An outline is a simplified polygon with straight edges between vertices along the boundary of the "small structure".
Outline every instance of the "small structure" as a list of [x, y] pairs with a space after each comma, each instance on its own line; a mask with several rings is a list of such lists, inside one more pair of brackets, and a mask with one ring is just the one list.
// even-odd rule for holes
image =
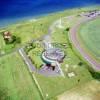
[[54, 61], [61, 62], [62, 62], [65, 56], [63, 51], [57, 48], [50, 48], [52, 49], [47, 49], [44, 53], [43, 51], [42, 58], [45, 62], [50, 64], [56, 62]]
[[56, 66], [58, 66], [54, 63], [48, 64], [47, 62], [46, 66], [48, 69], [52, 69], [54, 71]]
[[100, 11], [98, 10], [91, 10], [93, 11], [84, 12], [79, 15], [88, 17], [92, 18], [90, 17], [95, 17], [100, 16]]
[[55, 70], [56, 65], [57, 67], [56, 63], [51, 63], [52, 70]]
[[53, 70], [53, 71], [56, 69], [57, 65], [59, 69], [59, 64], [57, 63], [61, 63], [63, 60], [65, 56], [63, 51], [61, 49], [57, 48], [52, 48], [45, 50], [42, 54], [42, 60], [46, 63], [47, 67]]
[[10, 32], [8, 31], [4, 32], [3, 35], [4, 39], [9, 41], [10, 40], [12, 39], [12, 36]]

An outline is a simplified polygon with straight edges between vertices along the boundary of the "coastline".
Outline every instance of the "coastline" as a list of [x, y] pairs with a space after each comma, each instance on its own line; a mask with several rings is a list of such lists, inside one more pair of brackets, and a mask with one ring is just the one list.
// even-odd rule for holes
[[13, 17], [5, 19], [0, 19], [0, 29], [9, 27], [11, 25], [20, 23], [26, 21], [30, 20], [37, 19], [47, 16], [57, 14], [62, 13], [66, 11], [73, 10], [84, 9], [88, 9], [93, 8], [91, 9], [99, 7], [99, 5], [90, 5], [88, 6], [74, 7], [69, 8], [71, 7], [68, 8], [64, 8], [60, 10], [61, 9], [57, 9], [53, 11], [47, 11], [47, 12], [34, 15], [23, 16], [19, 17], [18, 16], [13, 18]]

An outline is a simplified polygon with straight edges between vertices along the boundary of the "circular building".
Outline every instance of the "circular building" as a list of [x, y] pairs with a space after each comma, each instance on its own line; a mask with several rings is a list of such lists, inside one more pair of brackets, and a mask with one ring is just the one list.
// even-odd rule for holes
[[43, 52], [42, 57], [43, 60], [48, 63], [52, 63], [56, 61], [61, 62], [62, 61], [64, 57], [64, 53], [61, 49], [55, 48], [50, 48], [52, 49], [47, 49], [47, 50]]

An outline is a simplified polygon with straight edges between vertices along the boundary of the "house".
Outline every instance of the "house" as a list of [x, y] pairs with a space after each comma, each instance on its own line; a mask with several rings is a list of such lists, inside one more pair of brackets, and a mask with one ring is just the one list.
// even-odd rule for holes
[[3, 36], [5, 40], [11, 40], [12, 38], [12, 36], [10, 32], [8, 31], [7, 31], [3, 33]]

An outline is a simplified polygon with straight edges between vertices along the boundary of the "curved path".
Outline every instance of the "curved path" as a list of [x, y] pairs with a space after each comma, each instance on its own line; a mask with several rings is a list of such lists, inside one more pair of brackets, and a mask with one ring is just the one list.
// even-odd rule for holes
[[83, 49], [85, 48], [82, 48], [81, 44], [78, 39], [77, 34], [79, 28], [81, 24], [86, 23], [86, 22], [94, 19], [97, 17], [82, 17], [81, 20], [80, 20], [70, 29], [70, 33], [69, 36], [70, 40], [74, 46], [80, 53], [88, 62], [93, 68], [94, 69], [97, 71], [100, 71], [100, 62], [99, 61], [95, 61], [97, 60], [91, 56], [86, 50]]

